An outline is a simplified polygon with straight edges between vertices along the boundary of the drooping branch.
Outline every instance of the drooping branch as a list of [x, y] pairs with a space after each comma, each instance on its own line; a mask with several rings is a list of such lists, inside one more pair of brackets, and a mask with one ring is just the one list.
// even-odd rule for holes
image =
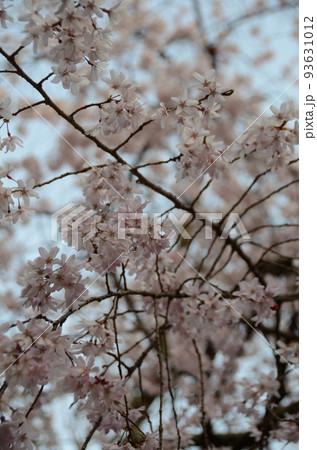
[[[216, 447], [229, 447], [233, 450], [253, 449], [256, 450], [258, 447], [258, 443], [256, 439], [250, 432], [238, 433], [213, 433], [211, 427], [207, 427], [208, 433], [208, 438], [210, 443]], [[277, 426], [279, 420], [283, 419], [287, 414], [293, 415], [298, 413], [299, 407], [299, 402], [294, 402], [285, 407], [280, 406], [273, 409], [272, 421], [274, 422], [272, 429]], [[194, 436], [194, 443], [203, 449], [204, 448], [204, 436], [202, 432], [201, 434]], [[258, 428], [261, 428], [262, 422], [258, 426]]]

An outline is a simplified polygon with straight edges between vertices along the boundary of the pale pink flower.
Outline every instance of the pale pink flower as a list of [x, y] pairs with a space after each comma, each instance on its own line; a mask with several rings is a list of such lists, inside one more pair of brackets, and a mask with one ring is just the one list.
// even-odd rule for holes
[[12, 115], [8, 107], [11, 102], [11, 99], [8, 97], [6, 97], [1, 100], [0, 101], [0, 118], [7, 119], [5, 120], [10, 120], [12, 116]]
[[3, 220], [6, 222], [12, 223], [14, 224], [18, 222], [26, 223], [30, 220], [30, 216], [34, 214], [35, 214], [35, 210], [29, 208], [25, 206], [19, 205], [17, 209], [16, 210], [11, 212], [5, 216]]
[[196, 122], [197, 123], [193, 122], [193, 123], [184, 127], [183, 136], [182, 136], [186, 144], [193, 144], [198, 145], [202, 143], [205, 137], [207, 137], [210, 133], [210, 131], [200, 128], [200, 124]]
[[2, 178], [9, 177], [11, 172], [15, 169], [13, 164], [11, 163], [9, 163], [4, 166], [0, 166], [0, 179]]
[[[6, 21], [13, 23], [14, 21], [13, 17], [7, 13], [7, 12], [4, 8], [3, 2], [1, 6], [0, 4], [0, 21], [1, 25], [3, 28], [7, 28], [7, 24]], [[1, 114], [1, 110], [0, 112]]]
[[13, 136], [9, 134], [6, 138], [4, 138], [0, 144], [0, 150], [3, 150], [1, 149], [6, 148], [6, 152], [11, 151], [11, 152], [15, 150], [17, 146], [22, 147], [23, 147], [23, 142], [19, 137], [15, 136]]
[[286, 101], [281, 104], [279, 109], [273, 105], [272, 104], [270, 108], [275, 117], [282, 122], [297, 119], [299, 112], [297, 107], [296, 109], [295, 102], [293, 101]]
[[111, 69], [110, 72], [110, 78], [106, 77], [102, 80], [105, 82], [109, 85], [109, 87], [115, 91], [123, 91], [132, 87], [132, 83], [125, 81], [126, 77], [122, 72], [118, 73], [115, 70]]
[[281, 340], [278, 340], [277, 345], [278, 343], [277, 352], [279, 356], [280, 354], [283, 358], [280, 360], [285, 363], [285, 359], [290, 363], [294, 364], [298, 364], [299, 359], [298, 352], [298, 342], [294, 342], [286, 343]]
[[206, 75], [204, 76], [196, 72], [192, 75], [200, 84], [196, 87], [201, 90], [204, 94], [208, 94], [213, 96], [217, 103], [223, 103], [224, 101], [223, 97], [220, 92], [221, 83], [220, 85], [220, 83], [216, 81], [216, 73], [214, 69], [209, 69]]
[[18, 188], [13, 191], [13, 196], [18, 199], [22, 198], [23, 202], [24, 202], [25, 206], [29, 206], [30, 202], [30, 197], [32, 197], [39, 198], [39, 194], [34, 190], [32, 189], [36, 183], [34, 179], [29, 180], [26, 184], [23, 180], [19, 179], [18, 181], [17, 179]]
[[119, 2], [112, 7], [107, 11], [110, 22], [115, 26], [117, 26], [119, 23], [121, 18], [122, 10], [121, 12], [122, 1], [120, 0]]
[[189, 100], [187, 91], [185, 90], [182, 96], [178, 98], [179, 97], [173, 97], [171, 98], [177, 106], [175, 114], [178, 115], [184, 112], [190, 114], [191, 112], [191, 108], [198, 105], [198, 101], [194, 99], [190, 99]]
[[84, 8], [84, 14], [90, 16], [91, 16], [96, 13], [96, 16], [100, 18], [104, 15], [102, 7], [105, 1], [101, 0], [80, 0], [80, 4], [85, 7]]
[[264, 288], [259, 282], [258, 278], [254, 278], [250, 281], [243, 281], [239, 283], [239, 291], [237, 291], [233, 292], [233, 295], [250, 300], [257, 301], [261, 301], [263, 297], [265, 294]]
[[165, 127], [166, 120], [168, 116], [169, 111], [168, 110], [164, 104], [164, 103], [161, 102], [160, 104], [160, 108], [152, 114], [151, 118], [154, 120], [157, 119], [161, 119], [160, 122], [161, 128], [164, 129]]
[[4, 187], [2, 182], [0, 180], [0, 207], [5, 213], [10, 212], [10, 205], [14, 205], [14, 201], [12, 197], [12, 190], [9, 188]]

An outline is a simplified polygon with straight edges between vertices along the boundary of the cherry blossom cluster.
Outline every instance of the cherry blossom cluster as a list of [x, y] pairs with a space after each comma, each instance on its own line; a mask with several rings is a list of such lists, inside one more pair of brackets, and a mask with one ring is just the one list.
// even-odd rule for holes
[[[68, 257], [63, 253], [60, 258], [56, 258], [59, 249], [56, 247], [47, 252], [44, 248], [39, 248], [40, 256], [33, 261], [29, 261], [24, 273], [20, 279], [20, 283], [24, 287], [21, 293], [21, 297], [26, 299], [25, 306], [27, 307], [31, 306], [35, 310], [45, 314], [49, 309], [54, 311], [70, 306], [75, 301], [81, 300], [87, 293], [85, 286], [89, 279], [83, 279], [80, 269], [84, 268], [84, 264], [76, 260], [75, 255]], [[53, 297], [52, 294], [60, 291], [63, 290], [64, 294], [62, 298]]]
[[[219, 111], [224, 100], [223, 95], [224, 91], [216, 80], [216, 75], [214, 70], [210, 69], [205, 76], [194, 72], [194, 77], [199, 83], [196, 87], [201, 94], [201, 98], [197, 100], [189, 97], [186, 90], [181, 97], [171, 97], [176, 104], [176, 108], [175, 112], [176, 118], [171, 124], [176, 130], [181, 139], [181, 143], [177, 145], [181, 155], [180, 161], [177, 164], [177, 180], [185, 178], [194, 179], [207, 172], [211, 178], [215, 178], [227, 166], [221, 157], [223, 152], [224, 146], [223, 142], [215, 140], [215, 136], [211, 135], [210, 128], [214, 122], [215, 118], [219, 117]], [[161, 107], [155, 117], [160, 115], [164, 118], [165, 114]]]
[[[145, 289], [149, 287], [155, 292], [159, 292], [163, 289], [167, 291], [176, 289], [177, 285], [177, 281], [176, 276], [172, 269], [173, 265], [175, 262], [175, 255], [169, 252], [169, 248], [164, 248], [158, 253], [154, 252], [149, 256], [139, 259], [138, 263], [132, 260], [128, 265], [129, 272], [132, 274], [136, 274], [137, 279]], [[153, 309], [153, 300], [145, 297], [141, 301], [147, 309]], [[162, 308], [162, 312], [165, 305], [163, 299], [158, 305], [158, 309]], [[163, 239], [163, 246], [166, 246]], [[157, 272], [160, 274], [158, 279]]]
[[11, 134], [9, 130], [9, 122], [12, 117], [12, 114], [10, 106], [11, 100], [9, 97], [5, 97], [0, 100], [0, 121], [2, 118], [2, 124], [0, 125], [0, 129], [6, 127], [7, 136], [3, 140], [0, 136], [0, 150], [5, 149], [5, 152], [13, 152], [17, 146], [23, 147], [23, 143], [20, 138]]
[[1, 336], [1, 347], [2, 351], [1, 364], [1, 372], [5, 372], [6, 381], [9, 386], [21, 386], [32, 393], [36, 393], [38, 386], [45, 385], [56, 378], [60, 372], [66, 368], [71, 364], [65, 352], [69, 347], [68, 340], [68, 336], [61, 336], [61, 329], [52, 330], [52, 325], [43, 320], [32, 319], [25, 324], [21, 322], [17, 322], [17, 328], [19, 332], [11, 337], [4, 335]]
[[71, 0], [61, 3], [57, 1], [48, 2], [25, 0], [24, 4], [28, 12], [21, 15], [18, 20], [26, 22], [24, 32], [26, 36], [21, 44], [25, 46], [32, 42], [34, 54], [45, 48], [49, 49], [49, 57], [57, 64], [52, 67], [55, 76], [51, 81], [57, 83], [62, 82], [64, 89], [70, 89], [73, 94], [78, 94], [80, 86], [84, 86], [96, 81], [101, 77], [103, 68], [109, 57], [109, 50], [111, 46], [111, 32], [113, 24], [117, 24], [120, 18], [120, 1], [109, 9], [103, 7], [104, 2], [99, 0], [92, 1], [82, 0], [78, 2]]
[[[53, 409], [62, 400], [69, 404], [72, 424], [77, 419], [81, 429], [76, 436], [82, 450], [94, 445], [107, 450], [123, 449], [166, 450], [197, 448], [266, 448], [279, 442], [297, 442], [297, 413], [296, 372], [298, 361], [297, 316], [298, 311], [297, 254], [296, 147], [298, 140], [297, 110], [291, 101], [271, 109], [271, 117], [260, 116], [237, 138], [245, 116], [259, 115], [262, 101], [250, 82], [235, 72], [222, 70], [227, 59], [223, 33], [218, 36], [214, 49], [204, 35], [207, 18], [198, 13], [203, 2], [193, 2], [192, 18], [185, 11], [175, 20], [169, 20], [170, 3], [175, 10], [185, 2], [154, 2], [147, 0], [25, 0], [16, 8], [11, 0], [0, 0], [0, 24], [5, 30], [0, 48], [1, 74], [15, 85], [15, 96], [26, 85], [28, 106], [14, 109], [8, 95], [0, 98], [0, 150], [16, 162], [0, 168], [0, 227], [6, 241], [0, 262], [15, 279], [4, 280], [0, 304], [6, 323], [0, 327], [0, 449], [60, 448], [64, 435], [55, 425]], [[44, 227], [57, 217], [62, 245], [53, 247], [42, 243], [33, 259], [8, 251], [15, 222], [28, 220], [34, 200], [44, 185], [44, 193], [36, 208]], [[11, 154], [23, 141], [12, 133], [11, 122], [16, 121], [21, 136], [32, 129], [32, 107], [40, 103], [43, 120], [52, 124], [60, 138], [41, 160], [24, 150]], [[224, 233], [229, 214], [240, 214], [250, 240]], [[56, 212], [56, 184], [76, 180], [67, 194], [68, 205]], [[207, 221], [199, 219], [204, 211], [218, 211], [223, 219], [213, 226], [212, 237], [207, 239]], [[255, 14], [253, 7], [240, 18], [224, 24], [225, 33]], [[194, 49], [193, 57], [182, 62], [182, 52], [174, 53], [183, 41]], [[184, 235], [173, 233], [172, 215], [182, 214]], [[212, 1], [216, 18], [229, 14], [226, 2]], [[180, 182], [192, 187], [184, 196], [177, 193]], [[62, 92], [47, 87], [48, 80], [63, 86]], [[12, 174], [13, 169], [27, 172], [26, 181]], [[71, 254], [58, 248], [65, 244], [77, 249]], [[208, 174], [207, 183], [190, 183]], [[238, 151], [233, 158], [227, 157], [232, 146]], [[16, 23], [9, 13], [18, 10]], [[219, 79], [235, 90], [221, 86]], [[67, 206], [77, 204], [72, 214]]]
[[299, 361], [299, 348], [298, 341], [294, 341], [287, 344], [281, 340], [280, 340], [276, 343], [278, 343], [278, 354], [284, 359], [295, 365], [298, 365]]
[[121, 73], [117, 74], [114, 70], [110, 70], [110, 78], [103, 78], [109, 87], [111, 96], [107, 103], [100, 106], [99, 111], [99, 122], [91, 129], [87, 132], [93, 136], [102, 137], [112, 134], [117, 134], [126, 129], [135, 129], [143, 123], [146, 117], [146, 113], [140, 102], [140, 97], [136, 90], [136, 86], [125, 79], [125, 75]]
[[[74, 394], [74, 404], [80, 402], [79, 410], [86, 412], [87, 418], [93, 425], [99, 420], [101, 429], [107, 434], [111, 431], [120, 432], [130, 427], [142, 414], [136, 409], [125, 410], [123, 400], [127, 391], [120, 379], [110, 378], [101, 373], [99, 367], [95, 364], [95, 360], [90, 351], [86, 361], [81, 355], [77, 357], [76, 353], [85, 353], [85, 346], [79, 351], [81, 345], [77, 339], [72, 343], [74, 337], [67, 335], [61, 335], [61, 328], [53, 329], [51, 324], [44, 320], [31, 319], [25, 325], [19, 321], [16, 325], [19, 332], [10, 338], [4, 334], [0, 338], [1, 357], [0, 362], [1, 372], [5, 371], [7, 386], [21, 386], [29, 392], [35, 394], [39, 388], [45, 386], [49, 383], [53, 383], [57, 392]], [[32, 441], [35, 435], [36, 430], [27, 419], [27, 414], [20, 409], [13, 412], [10, 419], [3, 417], [0, 426], [1, 443], [9, 448], [33, 448]], [[154, 439], [145, 435], [142, 441], [145, 449], [154, 449]], [[96, 332], [96, 324], [91, 323], [89, 330], [93, 336]], [[10, 327], [2, 327], [2, 332], [8, 332]], [[100, 339], [100, 331], [97, 333]], [[112, 348], [112, 344], [107, 348]]]
[[[275, 378], [274, 372], [273, 371], [267, 374], [260, 374], [259, 377], [250, 388], [250, 384], [247, 378], [243, 378], [239, 384], [239, 386], [243, 400], [238, 407], [239, 412], [246, 415], [247, 417], [256, 419], [257, 421], [261, 415], [261, 406], [263, 407], [268, 398], [280, 396], [279, 392], [280, 384]], [[260, 437], [261, 433], [258, 429], [254, 429], [252, 433]]]
[[159, 444], [158, 441], [153, 434], [146, 434], [139, 430], [139, 429], [132, 425], [128, 431], [128, 435], [124, 439], [123, 441], [116, 444], [109, 444], [104, 446], [104, 449], [113, 450], [121, 449], [126, 450], [132, 450], [138, 448], [145, 450], [157, 450]]
[[77, 329], [76, 341], [79, 345], [79, 353], [88, 356], [92, 355], [97, 356], [108, 350], [113, 350], [115, 343], [115, 335], [114, 331], [109, 328], [108, 321], [104, 318], [99, 320], [95, 320], [83, 319], [75, 326], [76, 331]]
[[[85, 269], [95, 271], [100, 274], [106, 272], [112, 272], [123, 263], [129, 260], [131, 264], [131, 269], [138, 270], [135, 262], [148, 258], [152, 255], [157, 255], [169, 245], [168, 240], [164, 238], [164, 234], [168, 233], [169, 228], [162, 224], [162, 239], [155, 239], [153, 218], [147, 224], [147, 230], [140, 230], [140, 233], [135, 233], [135, 229], [140, 227], [137, 216], [143, 212], [149, 202], [143, 202], [140, 196], [135, 194], [139, 192], [134, 181], [128, 180], [124, 172], [129, 169], [117, 163], [108, 161], [105, 167], [92, 172], [88, 177], [83, 189], [86, 200], [84, 204], [85, 208], [95, 211], [97, 218], [96, 231], [92, 237], [85, 239], [90, 230], [91, 224], [90, 220], [83, 221], [78, 228], [78, 233], [80, 240], [80, 249], [84, 249], [89, 254]], [[124, 238], [118, 240], [119, 230], [121, 226], [125, 229]], [[127, 217], [123, 224], [120, 221], [120, 216]], [[65, 226], [71, 228], [71, 221]], [[71, 240], [71, 231], [68, 236]], [[67, 235], [67, 230], [62, 230]], [[137, 219], [133, 218], [135, 213]]]
[[267, 162], [269, 166], [276, 169], [284, 166], [289, 163], [294, 152], [295, 145], [298, 145], [299, 127], [297, 119], [298, 117], [298, 110], [295, 106], [294, 102], [291, 101], [282, 103], [278, 110], [273, 104], [270, 108], [273, 115], [269, 117], [263, 115], [250, 124], [247, 130], [238, 141], [236, 148], [244, 157], [254, 152], [256, 157], [264, 158]]
[[10, 419], [7, 419], [3, 416], [1, 417], [2, 421], [0, 425], [0, 438], [3, 450], [9, 450], [13, 448], [20, 450], [33, 450], [33, 445], [32, 441], [35, 439], [38, 434], [38, 430], [37, 430], [32, 426], [31, 421], [29, 421], [21, 411], [15, 410], [12, 414]]
[[[21, 389], [35, 396], [40, 387], [56, 381], [59, 377], [63, 377], [71, 364], [65, 352], [69, 347], [68, 336], [61, 336], [61, 328], [52, 332], [51, 325], [43, 320], [31, 319], [24, 324], [20, 321], [16, 325], [18, 332], [8, 337], [5, 333], [10, 330], [10, 326], [2, 326], [0, 339], [1, 355], [0, 361], [1, 373], [5, 374], [6, 383], [10, 389]], [[28, 420], [28, 408], [14, 408], [10, 417], [2, 414], [0, 428], [0, 440], [2, 448], [7, 449], [13, 448], [22, 449], [34, 449], [32, 441], [36, 438], [38, 431], [32, 422]]]
[[260, 284], [258, 278], [254, 278], [249, 281], [241, 281], [239, 284], [239, 291], [232, 292], [234, 293], [232, 294], [240, 298], [242, 302], [242, 306], [244, 306], [243, 302], [248, 303], [257, 314], [252, 318], [257, 325], [264, 319], [272, 317], [274, 313], [279, 307], [274, 300], [273, 296], [278, 294], [278, 291], [274, 290], [269, 287], [265, 287]]
[[74, 404], [81, 400], [79, 409], [88, 411], [87, 418], [94, 424], [102, 416], [101, 427], [107, 435], [112, 430], [118, 432], [126, 427], [127, 422], [120, 409], [120, 405], [126, 392], [121, 380], [117, 380], [113, 377], [109, 378], [101, 375], [99, 367], [94, 366], [94, 359], [91, 355], [86, 362], [81, 356], [73, 360], [73, 364], [65, 377], [58, 382], [57, 387], [61, 392], [74, 394]]
[[[30, 207], [30, 198], [39, 198], [39, 194], [33, 189], [36, 180], [32, 179], [25, 183], [22, 179], [15, 180], [10, 174], [13, 168], [10, 164], [9, 166], [0, 168], [0, 205], [1, 216], [0, 218], [1, 222], [15, 223], [19, 221], [26, 222], [31, 214], [35, 213]], [[1, 180], [1, 179], [6, 178], [17, 185], [14, 187], [6, 187]], [[16, 199], [17, 205], [15, 202]]]

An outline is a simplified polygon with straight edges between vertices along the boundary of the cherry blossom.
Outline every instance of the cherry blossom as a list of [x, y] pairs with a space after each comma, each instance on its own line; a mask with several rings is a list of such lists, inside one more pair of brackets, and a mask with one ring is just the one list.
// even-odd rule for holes
[[265, 152], [269, 160], [269, 165], [274, 168], [285, 166], [290, 161], [291, 157], [294, 153], [294, 149], [298, 142], [298, 124], [296, 120], [293, 127], [287, 126], [287, 123], [294, 120], [298, 114], [294, 106], [293, 102], [289, 103], [285, 102], [281, 106], [279, 111], [275, 106], [271, 106], [271, 110], [274, 115], [270, 117], [261, 117], [251, 124], [247, 131], [243, 136], [236, 148], [241, 151], [243, 155], [247, 155], [256, 150], [257, 154], [261, 155], [261, 152]]
[[[8, 21], [12, 23], [14, 22], [14, 18], [6, 11], [6, 7], [3, 0], [0, 3], [0, 22], [2, 27], [6, 29], [7, 28], [8, 28], [6, 21]], [[8, 7], [12, 6], [13, 5], [8, 5]]]
[[14, 190], [13, 195], [14, 197], [19, 199], [21, 198], [26, 206], [29, 206], [30, 202], [29, 198], [32, 197], [39, 198], [39, 194], [34, 190], [31, 188], [33, 188], [35, 184], [35, 180], [31, 179], [26, 184], [23, 180], [19, 179], [20, 180], [17, 180], [18, 187]]
[[19, 137], [10, 135], [7, 136], [9, 137], [4, 138], [0, 143], [0, 149], [1, 151], [4, 147], [6, 150], [6, 152], [10, 151], [12, 152], [16, 150], [17, 146], [22, 147], [23, 147], [22, 142], [22, 141]]
[[[233, 7], [225, 2], [155, 2], [148, 0], [51, 0], [25, 0], [17, 4], [9, 0], [0, 0], [0, 22], [4, 30], [0, 39], [1, 76], [4, 82], [0, 97], [0, 149], [5, 162], [0, 168], [1, 287], [0, 362], [0, 448], [9, 449], [62, 448], [66, 440], [80, 448], [166, 450], [221, 448], [226, 449], [283, 447], [298, 441], [298, 250], [297, 151], [299, 130], [298, 111], [291, 89], [271, 104], [293, 80], [293, 59], [282, 69], [262, 16], [279, 19], [278, 47], [286, 37], [291, 54], [295, 5], [274, 0], [262, 10], [255, 0]], [[233, 213], [242, 220], [246, 235], [228, 221]], [[280, 73], [279, 80], [273, 80], [272, 64]], [[257, 55], [247, 45], [252, 36]], [[218, 219], [205, 219], [216, 212]], [[240, 57], [248, 50], [248, 58]]]
[[0, 118], [4, 119], [9, 120], [11, 119], [12, 115], [8, 107], [10, 105], [11, 101], [12, 100], [8, 97], [4, 97], [0, 102]]
[[10, 205], [14, 205], [14, 201], [12, 197], [12, 190], [3, 186], [3, 184], [0, 180], [0, 206], [3, 212], [10, 212]]
[[[32, 306], [33, 309], [37, 309], [43, 313], [45, 313], [50, 309], [55, 311], [58, 308], [62, 308], [66, 305], [71, 305], [73, 301], [82, 300], [87, 294], [85, 284], [89, 279], [83, 279], [80, 270], [85, 264], [76, 261], [74, 254], [69, 258], [63, 253], [60, 258], [55, 258], [58, 252], [58, 248], [54, 248], [49, 252], [42, 248], [39, 249], [41, 256], [32, 261], [29, 261], [24, 273], [20, 279], [20, 284], [24, 287], [21, 293], [22, 298], [26, 298], [25, 306]], [[51, 295], [64, 289], [64, 298], [56, 298]]]
[[259, 282], [258, 278], [254, 278], [249, 282], [243, 281], [239, 283], [240, 290], [233, 292], [233, 295], [240, 297], [242, 301], [244, 300], [252, 302], [252, 306], [257, 314], [252, 318], [256, 323], [256, 325], [264, 319], [273, 316], [275, 309], [275, 303], [271, 292], [269, 288], [264, 288]]
[[176, 111], [176, 115], [178, 115], [182, 113], [191, 113], [191, 107], [198, 105], [198, 101], [197, 100], [188, 98], [188, 94], [185, 90], [181, 97], [172, 97], [173, 102], [177, 105]]
[[220, 92], [221, 83], [220, 85], [220, 83], [216, 81], [216, 73], [214, 69], [209, 69], [205, 76], [202, 75], [196, 72], [192, 75], [198, 82], [199, 80], [199, 85], [197, 85], [198, 89], [201, 90], [204, 95], [212, 95], [215, 101], [219, 103], [223, 103], [224, 100]]
[[161, 128], [164, 129], [165, 127], [166, 118], [168, 117], [168, 110], [164, 104], [164, 103], [161, 102], [160, 104], [160, 108], [154, 113], [151, 116], [154, 120], [159, 118], [161, 119], [160, 124], [161, 124]]

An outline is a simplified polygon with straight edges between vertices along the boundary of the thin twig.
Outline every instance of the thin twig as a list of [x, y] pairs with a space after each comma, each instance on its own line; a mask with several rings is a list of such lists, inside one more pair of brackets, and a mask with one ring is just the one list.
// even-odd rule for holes
[[197, 345], [195, 339], [192, 340], [198, 359], [200, 375], [201, 400], [201, 423], [203, 430], [205, 448], [208, 448], [208, 436], [206, 426], [206, 414], [204, 400], [205, 396], [204, 379], [203, 369], [201, 355], [200, 353]]
[[90, 431], [85, 440], [81, 448], [81, 450], [85, 450], [87, 447], [96, 430], [97, 430], [100, 425], [102, 420], [102, 416], [100, 416]]
[[25, 415], [26, 419], [28, 417], [31, 412], [34, 408], [36, 403], [37, 403], [38, 400], [43, 391], [44, 387], [44, 385], [42, 385], [39, 390], [38, 393], [35, 398], [29, 409]]

